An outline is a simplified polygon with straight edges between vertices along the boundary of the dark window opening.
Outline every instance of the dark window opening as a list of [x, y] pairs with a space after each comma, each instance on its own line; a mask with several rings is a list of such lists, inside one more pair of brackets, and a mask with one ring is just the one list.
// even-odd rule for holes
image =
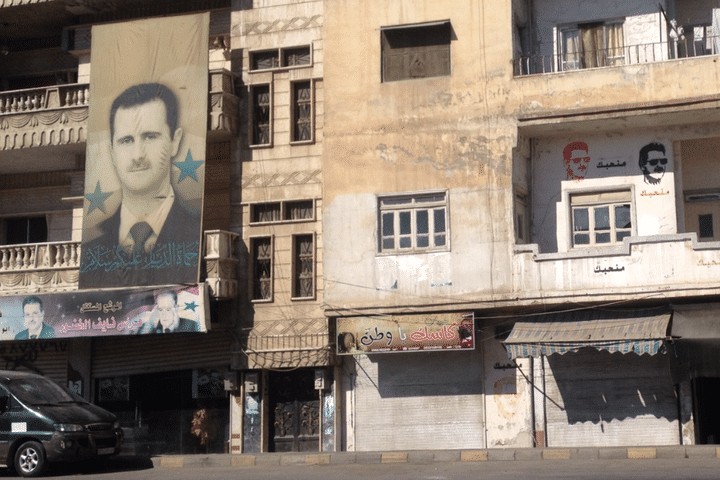
[[4, 219], [4, 244], [9, 245], [33, 243], [40, 243], [47, 242], [48, 237], [47, 222], [45, 215], [38, 217], [28, 217], [8, 218]]
[[712, 214], [704, 214], [698, 216], [699, 222], [699, 238], [713, 238], [714, 236], [713, 218]]
[[387, 82], [408, 79], [433, 77], [451, 75], [451, 58], [450, 53], [451, 29], [449, 21], [438, 24], [386, 29], [382, 31], [382, 81]]

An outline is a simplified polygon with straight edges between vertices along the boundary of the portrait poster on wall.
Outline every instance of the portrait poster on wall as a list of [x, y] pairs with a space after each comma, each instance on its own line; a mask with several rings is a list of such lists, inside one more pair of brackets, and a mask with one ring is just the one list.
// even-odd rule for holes
[[79, 280], [79, 288], [146, 286], [197, 283], [200, 257], [207, 121], [209, 13], [92, 26], [92, 64], [87, 142], [83, 226]]

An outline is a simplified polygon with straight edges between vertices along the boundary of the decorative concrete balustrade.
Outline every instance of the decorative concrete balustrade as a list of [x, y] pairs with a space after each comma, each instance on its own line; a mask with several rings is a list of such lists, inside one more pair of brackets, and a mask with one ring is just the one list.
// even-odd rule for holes
[[[90, 101], [89, 84], [70, 84], [4, 92], [0, 92], [0, 151], [45, 146], [85, 143], [87, 134], [88, 106]], [[208, 136], [211, 141], [224, 141], [237, 134], [239, 121], [238, 112], [238, 98], [234, 93], [235, 74], [225, 69], [218, 69], [209, 71], [208, 114]]]
[[[0, 246], [0, 295], [10, 295], [28, 292], [77, 290], [81, 242], [48, 242], [44, 243], [10, 245]], [[210, 286], [210, 294], [215, 298], [231, 298], [237, 294], [237, 282], [235, 244], [238, 235], [228, 231], [215, 230], [205, 232], [203, 267], [201, 275]]]

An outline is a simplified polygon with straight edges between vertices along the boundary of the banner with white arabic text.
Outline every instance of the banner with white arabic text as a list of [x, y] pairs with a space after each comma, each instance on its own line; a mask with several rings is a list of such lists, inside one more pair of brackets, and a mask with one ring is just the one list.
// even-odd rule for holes
[[410, 351], [427, 351], [465, 349], [474, 349], [474, 313], [453, 313], [451, 314], [432, 314], [350, 317], [337, 319], [337, 354], [348, 355]]
[[208, 331], [209, 308], [207, 284], [197, 284], [192, 286], [155, 289], [138, 289], [81, 291], [46, 294], [0, 297], [0, 340], [22, 340], [167, 333], [190, 332], [204, 332]]
[[92, 63], [87, 141], [82, 243], [79, 278], [79, 289], [190, 284], [198, 283], [199, 271], [208, 107], [208, 59], [209, 13], [203, 13], [98, 25], [92, 27]]

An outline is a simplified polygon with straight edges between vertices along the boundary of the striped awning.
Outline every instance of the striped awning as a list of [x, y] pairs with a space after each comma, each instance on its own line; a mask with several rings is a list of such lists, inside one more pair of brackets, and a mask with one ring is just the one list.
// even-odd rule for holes
[[671, 316], [670, 311], [640, 310], [618, 312], [595, 310], [583, 310], [579, 311], [556, 313], [526, 317], [522, 321], [515, 324], [508, 338], [503, 342], [507, 348], [510, 359], [521, 357], [538, 357], [543, 355], [562, 354], [586, 347], [590, 347], [611, 352], [645, 354], [656, 355], [668, 337], [668, 327]]

